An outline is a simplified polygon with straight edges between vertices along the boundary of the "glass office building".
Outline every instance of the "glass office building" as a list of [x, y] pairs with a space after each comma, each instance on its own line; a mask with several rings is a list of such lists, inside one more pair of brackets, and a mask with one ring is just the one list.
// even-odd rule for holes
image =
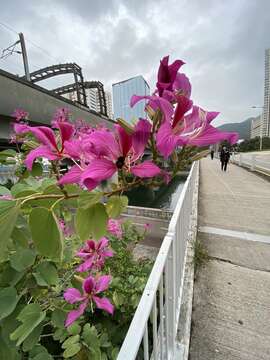
[[150, 88], [148, 84], [145, 79], [141, 76], [137, 76], [132, 78], [116, 83], [112, 85], [113, 91], [113, 101], [114, 115], [114, 119], [121, 118], [131, 123], [140, 117], [145, 119], [146, 115], [144, 110], [145, 108], [146, 101], [142, 101], [138, 103], [132, 108], [130, 106], [130, 98], [134, 95], [150, 95]]

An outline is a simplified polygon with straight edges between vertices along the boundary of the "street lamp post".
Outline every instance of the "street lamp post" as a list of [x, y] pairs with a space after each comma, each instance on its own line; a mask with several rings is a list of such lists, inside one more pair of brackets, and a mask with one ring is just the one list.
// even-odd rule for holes
[[[260, 129], [260, 142], [259, 146], [261, 152], [262, 151], [262, 147], [263, 131], [263, 113], [261, 113], [260, 118], [260, 124], [261, 122]], [[257, 108], [264, 109], [264, 106], [252, 106], [252, 108]]]

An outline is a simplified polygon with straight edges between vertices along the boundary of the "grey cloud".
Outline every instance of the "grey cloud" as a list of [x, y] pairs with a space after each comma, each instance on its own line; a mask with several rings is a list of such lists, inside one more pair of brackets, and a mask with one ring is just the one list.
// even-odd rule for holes
[[[39, 66], [46, 66], [58, 61], [74, 61], [83, 67], [85, 79], [99, 79], [109, 88], [112, 83], [139, 74], [144, 75], [153, 89], [156, 79], [156, 71], [159, 61], [164, 55], [171, 54], [172, 59], [181, 58], [187, 63], [183, 68], [192, 81], [194, 101], [206, 109], [222, 111], [217, 124], [223, 122], [240, 121], [254, 114], [250, 107], [255, 104], [261, 105], [263, 99], [264, 49], [270, 46], [269, 36], [270, 4], [268, 0], [225, 1], [207, 0], [144, 0], [72, 1], [63, 0], [39, 2], [32, 0], [23, 3], [17, 0], [7, 2], [1, 11], [0, 20], [25, 33], [26, 38], [46, 49], [50, 56], [28, 42], [27, 46], [32, 70]], [[14, 55], [9, 62], [0, 61], [0, 67], [13, 72], [22, 71], [20, 58]], [[16, 35], [0, 27], [0, 50], [8, 45], [15, 39]], [[64, 77], [50, 81], [49, 87], [70, 81]]]

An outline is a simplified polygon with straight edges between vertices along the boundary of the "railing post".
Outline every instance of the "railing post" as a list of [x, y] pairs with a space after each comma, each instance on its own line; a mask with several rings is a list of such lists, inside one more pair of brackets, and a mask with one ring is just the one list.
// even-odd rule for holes
[[242, 160], [242, 155], [240, 152], [239, 159], [239, 166], [242, 166], [242, 162], [243, 158]]
[[173, 250], [174, 239], [171, 244], [170, 250], [168, 256], [165, 269], [165, 292], [166, 314], [165, 312], [166, 320], [165, 322], [166, 326], [165, 330], [166, 346], [166, 353], [167, 355], [166, 360], [170, 360], [173, 359], [175, 350], [175, 282], [174, 259]]
[[255, 167], [256, 155], [254, 154], [252, 154], [251, 161], [251, 171], [255, 171]]

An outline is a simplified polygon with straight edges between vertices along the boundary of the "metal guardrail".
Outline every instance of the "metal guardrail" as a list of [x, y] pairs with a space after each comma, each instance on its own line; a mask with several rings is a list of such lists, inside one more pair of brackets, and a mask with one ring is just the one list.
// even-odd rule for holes
[[257, 155], [255, 154], [245, 154], [241, 153], [238, 155], [232, 155], [231, 161], [236, 164], [240, 166], [245, 167], [251, 170], [252, 171], [257, 171], [270, 176], [270, 162], [259, 159]]
[[169, 225], [168, 231], [164, 239], [134, 316], [117, 358], [117, 360], [132, 360], [139, 359], [168, 360], [179, 359], [179, 349], [177, 345], [177, 330], [181, 304], [183, 287], [186, 258], [187, 242], [189, 235], [191, 220], [193, 195], [199, 173], [199, 162], [194, 162], [179, 199]]

